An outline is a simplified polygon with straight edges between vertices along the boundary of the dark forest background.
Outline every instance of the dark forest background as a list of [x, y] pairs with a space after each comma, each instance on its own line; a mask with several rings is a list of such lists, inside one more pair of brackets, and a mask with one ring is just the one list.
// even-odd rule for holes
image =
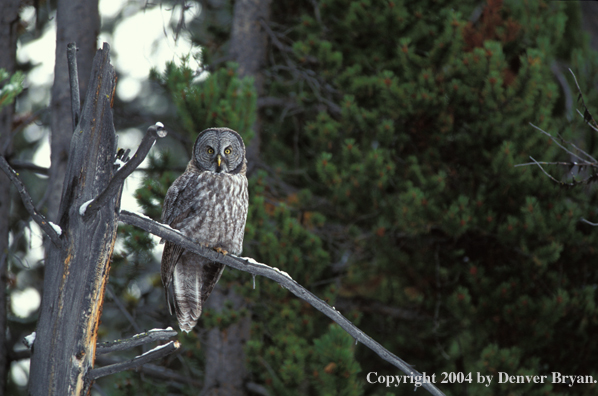
[[[333, 306], [389, 350], [425, 373], [473, 373], [473, 382], [437, 384], [447, 395], [499, 395], [596, 394], [596, 384], [496, 384], [498, 371], [516, 375], [598, 375], [597, 241], [597, 190], [590, 182], [564, 188], [549, 178], [531, 161], [568, 162], [576, 160], [556, 143], [573, 142], [569, 150], [597, 155], [596, 132], [588, 125], [571, 70], [577, 79], [589, 114], [596, 114], [598, 81], [596, 27], [598, 7], [592, 2], [520, 1], [338, 1], [203, 1], [196, 17], [183, 24], [188, 2], [163, 2], [145, 7], [173, 7], [173, 31], [189, 34], [196, 49], [191, 56], [165, 64], [165, 70], [152, 72], [137, 99], [114, 101], [114, 120], [118, 133], [163, 121], [170, 135], [155, 146], [147, 166], [137, 171], [144, 179], [134, 196], [145, 214], [159, 221], [162, 200], [170, 184], [185, 169], [196, 133], [210, 126], [227, 126], [241, 133], [249, 150], [250, 205], [243, 255], [279, 268]], [[397, 370], [354, 340], [320, 313], [268, 279], [256, 279], [255, 290], [251, 276], [227, 268], [196, 330], [178, 335], [182, 350], [152, 365], [165, 368], [160, 375], [150, 369], [124, 372], [98, 380], [91, 392], [98, 395], [367, 395], [412, 394], [413, 386], [391, 388], [365, 382], [368, 372], [398, 376]], [[26, 2], [3, 1], [0, 68], [28, 73], [35, 65], [16, 62], [16, 42], [34, 41], [51, 18], [57, 20], [57, 64], [50, 102], [22, 113], [1, 102], [0, 149], [27, 185], [38, 208], [52, 221], [57, 212], [71, 133], [66, 43], [76, 40], [83, 93], [100, 32], [111, 32], [126, 13], [101, 23], [96, 1], [36, 2], [36, 29], [25, 29], [18, 17]], [[155, 239], [132, 226], [120, 226], [97, 340], [110, 341], [154, 328], [179, 327], [165, 303]], [[34, 331], [39, 311], [23, 317], [12, 311], [11, 296], [29, 287], [41, 290], [45, 265], [24, 260], [31, 247], [29, 215], [4, 175], [0, 174], [1, 326], [0, 390], [9, 395], [27, 395], [26, 387], [13, 378], [27, 375], [27, 352], [20, 339]], [[30, 122], [51, 126], [52, 168], [44, 169], [31, 165], [42, 138], [25, 138], [22, 132]], [[593, 175], [594, 167], [543, 165], [554, 178], [571, 184]], [[104, 356], [95, 363], [104, 365], [148, 350], [141, 347], [129, 353]], [[476, 373], [495, 376], [491, 386], [476, 383]], [[16, 100], [24, 100], [35, 88], [29, 87]], [[530, 123], [554, 135], [556, 140], [536, 130]]]

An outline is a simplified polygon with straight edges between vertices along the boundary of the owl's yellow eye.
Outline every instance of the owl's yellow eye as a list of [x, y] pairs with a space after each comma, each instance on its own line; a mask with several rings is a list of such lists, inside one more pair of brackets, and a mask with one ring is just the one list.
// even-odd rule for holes
[[210, 147], [207, 147], [207, 152], [208, 154], [212, 154], [214, 153], [214, 149]]
[[228, 155], [232, 153], [232, 149], [229, 147], [225, 149], [224, 152], [227, 156]]

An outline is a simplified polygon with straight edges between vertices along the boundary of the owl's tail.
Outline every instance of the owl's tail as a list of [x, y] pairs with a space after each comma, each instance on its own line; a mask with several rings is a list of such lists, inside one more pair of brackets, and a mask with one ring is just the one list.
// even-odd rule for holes
[[204, 304], [220, 277], [224, 269], [224, 265], [212, 262], [200, 256], [193, 254], [186, 253], [181, 258], [175, 266], [173, 280], [174, 304], [176, 314], [181, 330], [186, 332], [190, 332], [197, 322], [202, 313]]

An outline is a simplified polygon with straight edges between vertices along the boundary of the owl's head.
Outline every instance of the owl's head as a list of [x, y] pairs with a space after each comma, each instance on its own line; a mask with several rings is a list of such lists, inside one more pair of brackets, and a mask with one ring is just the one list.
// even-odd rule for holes
[[228, 128], [208, 128], [199, 134], [194, 145], [193, 154], [194, 165], [203, 171], [208, 171], [216, 173], [225, 173], [236, 174], [245, 170], [245, 148], [244, 143], [240, 135], [236, 132]]

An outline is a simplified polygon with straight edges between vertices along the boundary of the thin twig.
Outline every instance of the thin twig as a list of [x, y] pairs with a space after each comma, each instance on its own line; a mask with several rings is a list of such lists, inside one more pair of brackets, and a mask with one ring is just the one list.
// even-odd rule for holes
[[[595, 158], [585, 151], [577, 147], [574, 143], [570, 142], [568, 142], [572, 147], [582, 154], [589, 158], [589, 160], [593, 161], [594, 163], [598, 163], [598, 159], [597, 161]], [[559, 138], [565, 141], [560, 135], [559, 134]], [[592, 127], [589, 123], [588, 125]]]
[[266, 21], [262, 18], [260, 18], [258, 22], [259, 22], [261, 26], [266, 32], [269, 36], [273, 45], [281, 51], [291, 53], [293, 52], [291, 47], [286, 45], [282, 43]]
[[542, 170], [544, 174], [550, 178], [550, 179], [559, 184], [562, 184], [562, 182], [558, 180], [544, 170], [544, 169], [540, 164], [540, 163], [536, 161], [533, 157], [530, 156], [529, 158]]
[[95, 368], [88, 372], [86, 379], [91, 381], [101, 377], [113, 374], [122, 371], [137, 368], [152, 360], [160, 359], [172, 353], [180, 348], [180, 343], [177, 341], [172, 341], [167, 344], [155, 348], [145, 353], [130, 360], [99, 368]]
[[[144, 364], [144, 365], [136, 368], [136, 370], [151, 377], [163, 380], [172, 381], [182, 384], [184, 384], [198, 388], [202, 387], [203, 383], [189, 376], [182, 375], [175, 371], [164, 367], [152, 364]], [[120, 363], [118, 358], [106, 356], [100, 356], [96, 358], [96, 363], [105, 366]]]
[[131, 324], [135, 331], [140, 333], [142, 331], [141, 329], [129, 312], [127, 311], [126, 307], [122, 304], [120, 300], [113, 291], [111, 287], [108, 285], [106, 289], [106, 291], [108, 295], [113, 301], [117, 307], [123, 314], [125, 317], [129, 322]]
[[72, 121], [72, 128], [75, 130], [79, 121], [81, 108], [80, 105], [80, 93], [78, 75], [77, 60], [76, 53], [78, 50], [75, 42], [72, 42], [67, 45], [67, 54], [70, 86]]
[[54, 245], [58, 248], [60, 248], [62, 243], [61, 242], [60, 236], [57, 231], [49, 222], [45, 217], [36, 210], [31, 197], [27, 191], [22, 181], [18, 178], [18, 174], [10, 166], [4, 157], [0, 155], [0, 167], [15, 186], [20, 195], [26, 209], [32, 218], [49, 237]]
[[573, 156], [577, 158], [581, 161], [584, 161], [584, 159], [580, 157], [576, 154], [566, 148], [562, 145], [551, 135], [547, 132], [536, 126], [530, 122], [530, 125], [541, 132], [548, 136], [562, 149]]
[[130, 338], [115, 340], [110, 342], [98, 343], [96, 347], [96, 353], [97, 355], [126, 350], [137, 346], [146, 344], [151, 342], [167, 340], [179, 334], [170, 327], [166, 329], [154, 329], [143, 333], [137, 334]]
[[585, 110], [584, 116], [584, 120], [586, 119], [585, 114], [587, 114], [594, 124], [594, 126], [598, 127], [598, 125], [589, 111], [585, 103], [583, 96], [582, 91], [578, 83], [575, 75], [571, 69], [570, 68], [568, 69], [572, 75], [579, 92], [579, 97], [577, 98], [581, 99], [583, 105]]
[[[597, 132], [598, 132], [598, 128], [592, 125], [588, 122], [586, 122], [587, 124], [588, 125]], [[584, 116], [577, 108], [576, 110], [581, 117], [584, 118]], [[584, 120], [585, 122], [585, 119]]]
[[83, 213], [85, 219], [89, 219], [103, 206], [117, 195], [125, 180], [143, 161], [154, 144], [157, 138], [161, 138], [166, 137], [167, 133], [162, 124], [158, 122], [148, 128], [134, 156], [119, 169], [111, 180], [106, 188], [92, 202], [88, 203]]
[[[363, 344], [379, 355], [383, 359], [392, 364], [408, 375], [421, 378], [421, 374], [407, 363], [389, 351], [358, 328], [335, 309], [296, 282], [287, 274], [277, 269], [258, 262], [250, 258], [241, 258], [231, 254], [223, 255], [211, 249], [202, 247], [184, 236], [176, 230], [155, 221], [145, 216], [127, 211], [121, 210], [119, 218], [121, 222], [135, 226], [180, 246], [189, 251], [239, 270], [266, 277], [275, 281], [279, 284], [310, 304], [335, 322], [355, 339]], [[425, 383], [421, 385], [433, 395], [444, 395], [433, 383]]]
[[587, 162], [552, 162], [539, 161], [535, 162], [531, 162], [514, 165], [514, 167], [518, 167], [525, 166], [541, 164], [544, 165], [559, 165], [573, 167], [573, 166], [584, 167], [593, 167], [598, 168], [598, 161], [597, 163]]
[[530, 156], [530, 157], [534, 162], [534, 164], [538, 165], [543, 172], [553, 181], [561, 186], [570, 188], [579, 185], [587, 184], [586, 185], [598, 180], [598, 173], [590, 175], [590, 176], [584, 179], [579, 181], [575, 180], [573, 182], [569, 183], [563, 182], [558, 180], [546, 172], [542, 167], [540, 162], [536, 161]]
[[48, 168], [39, 166], [27, 161], [23, 161], [19, 160], [11, 159], [10, 164], [14, 170], [26, 170], [31, 171], [38, 174], [47, 175], [49, 174], [49, 170]]
[[547, 172], [544, 169], [539, 162], [537, 162], [534, 158], [530, 156], [529, 158], [539, 167], [546, 176], [554, 182], [562, 186], [568, 187], [572, 187], [578, 184], [581, 184], [581, 182], [566, 183], [558, 180], [551, 175]]
[[43, 108], [27, 115], [23, 116], [13, 120], [13, 125], [18, 124], [19, 126], [13, 129], [10, 133], [10, 138], [6, 139], [1, 149], [0, 153], [7, 153], [7, 150], [16, 135], [23, 131], [26, 127], [39, 118], [41, 114], [48, 111], [47, 108]]

